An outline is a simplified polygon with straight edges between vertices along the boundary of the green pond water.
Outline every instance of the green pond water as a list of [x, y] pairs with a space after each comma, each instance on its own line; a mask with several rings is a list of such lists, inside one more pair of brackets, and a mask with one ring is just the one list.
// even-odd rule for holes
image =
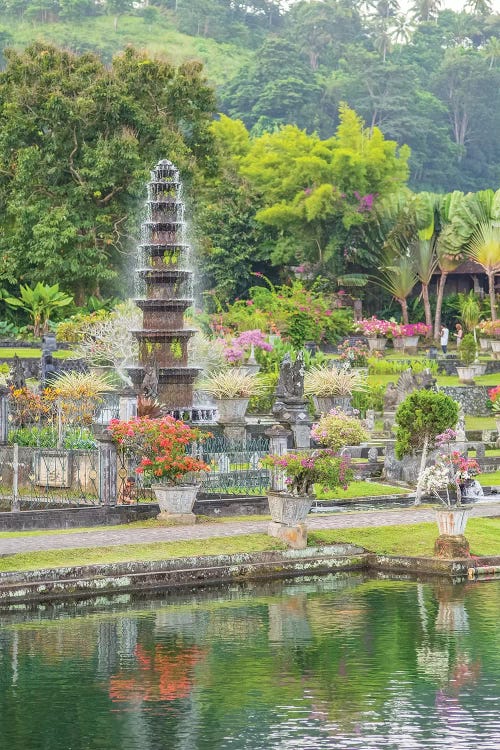
[[390, 750], [499, 750], [500, 741], [500, 581], [461, 584], [376, 580], [354, 575], [340, 575], [310, 580], [226, 588], [182, 596], [163, 594], [153, 598], [123, 597], [106, 600], [0, 611], [0, 748], [7, 750], [314, 750], [329, 749]]

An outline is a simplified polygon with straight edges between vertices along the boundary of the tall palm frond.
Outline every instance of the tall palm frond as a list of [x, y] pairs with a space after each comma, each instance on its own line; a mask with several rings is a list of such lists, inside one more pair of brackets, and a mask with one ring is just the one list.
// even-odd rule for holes
[[500, 223], [492, 222], [483, 222], [477, 228], [470, 241], [467, 249], [469, 256], [483, 268], [488, 278], [491, 313], [492, 320], [497, 320], [495, 289], [495, 276], [500, 273]]

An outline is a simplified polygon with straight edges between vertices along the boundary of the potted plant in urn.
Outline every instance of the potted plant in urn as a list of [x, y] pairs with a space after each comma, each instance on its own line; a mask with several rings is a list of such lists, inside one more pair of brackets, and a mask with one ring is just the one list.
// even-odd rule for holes
[[388, 339], [393, 337], [394, 324], [390, 321], [377, 319], [375, 315], [372, 318], [359, 320], [356, 324], [356, 329], [366, 337], [370, 351], [384, 351]]
[[268, 455], [261, 462], [263, 466], [284, 474], [285, 478], [285, 489], [281, 491], [268, 490], [268, 499], [271, 517], [274, 522], [290, 526], [300, 523], [307, 517], [314, 500], [314, 485], [319, 484], [330, 490], [339, 487], [347, 488], [348, 484], [352, 479], [353, 474], [348, 457], [340, 456], [334, 451], [329, 449], [322, 449], [314, 451], [295, 451], [279, 455]]
[[461, 554], [468, 554], [468, 542], [463, 538], [471, 506], [462, 503], [466, 486], [481, 470], [477, 462], [473, 459], [469, 459], [456, 450], [451, 450], [450, 446], [456, 435], [453, 430], [447, 430], [436, 438], [437, 444], [442, 448], [447, 445], [447, 452], [439, 452], [435, 464], [424, 469], [420, 478], [420, 482], [425, 493], [434, 497], [440, 501], [444, 507], [436, 510], [436, 519], [440, 536], [436, 544], [436, 553], [442, 556], [443, 546], [450, 546], [450, 542], [440, 537], [462, 537], [462, 539], [451, 543], [452, 557]]
[[304, 395], [312, 396], [317, 413], [328, 413], [331, 409], [336, 408], [346, 411], [350, 409], [351, 399], [353, 392], [367, 390], [367, 381], [365, 376], [361, 373], [348, 367], [334, 368], [327, 366], [314, 366], [304, 374]]
[[214, 373], [202, 381], [199, 385], [200, 390], [214, 397], [216, 401], [220, 422], [228, 422], [244, 418], [250, 397], [261, 394], [263, 390], [263, 386], [257, 375], [249, 372], [243, 368], [227, 368]]
[[466, 384], [474, 384], [474, 378], [477, 374], [475, 364], [477, 353], [477, 347], [476, 342], [472, 333], [469, 333], [464, 336], [459, 348], [458, 353], [462, 366], [457, 366], [457, 373], [460, 382]]
[[149, 481], [160, 507], [159, 519], [171, 521], [175, 523], [195, 523], [195, 517], [192, 511], [200, 486], [192, 476], [202, 471], [209, 471], [209, 466], [203, 461], [188, 453], [188, 446], [209, 437], [209, 433], [204, 432], [170, 416], [166, 416], [159, 419], [152, 419], [147, 417], [137, 418], [126, 421], [112, 420], [108, 428], [113, 438], [120, 448], [133, 452], [140, 461], [135, 473], [145, 477]]

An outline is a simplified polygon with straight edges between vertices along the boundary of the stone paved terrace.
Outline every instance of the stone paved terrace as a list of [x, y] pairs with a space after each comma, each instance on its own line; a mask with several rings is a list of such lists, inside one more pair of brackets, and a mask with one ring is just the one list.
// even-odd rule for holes
[[[25, 552], [86, 547], [100, 547], [175, 541], [183, 541], [259, 533], [266, 533], [269, 521], [244, 521], [208, 523], [192, 526], [175, 526], [156, 528], [128, 528], [108, 530], [97, 530], [69, 533], [48, 533], [38, 536], [20, 536], [14, 531], [8, 537], [0, 538], [0, 556]], [[407, 525], [433, 521], [435, 517], [434, 509], [418, 508], [392, 510], [348, 512], [333, 515], [309, 516], [307, 522], [309, 529], [338, 529], [358, 527], [372, 527], [390, 525]], [[493, 517], [500, 516], [500, 502], [475, 505], [471, 511], [471, 517]]]

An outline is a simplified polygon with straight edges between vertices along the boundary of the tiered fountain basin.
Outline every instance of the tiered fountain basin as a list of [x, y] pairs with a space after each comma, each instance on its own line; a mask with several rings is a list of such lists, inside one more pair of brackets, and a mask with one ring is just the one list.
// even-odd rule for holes
[[[193, 384], [199, 373], [199, 368], [178, 366], [178, 368], [174, 367], [157, 367], [158, 381], [158, 399], [161, 404], [165, 406], [167, 410], [188, 411], [192, 409], [193, 393]], [[145, 372], [144, 366], [129, 367], [127, 370], [135, 387], [139, 392], [143, 381]]]
[[189, 247], [187, 244], [175, 243], [164, 244], [154, 243], [149, 243], [140, 245], [141, 252], [151, 261], [151, 269], [170, 269], [189, 270]]
[[188, 299], [192, 298], [192, 275], [190, 271], [179, 269], [157, 269], [145, 268], [137, 270], [138, 275], [141, 281], [145, 282], [147, 299], [169, 299], [173, 298]]
[[169, 322], [173, 329], [179, 329], [183, 327], [184, 314], [187, 309], [192, 306], [193, 302], [192, 298], [165, 299], [157, 298], [155, 299], [136, 299], [135, 303], [143, 312], [143, 318], [144, 332], [147, 333], [153, 330], [159, 330], [168, 314]]
[[152, 201], [148, 201], [148, 205], [150, 209], [151, 218], [153, 223], [177, 223], [183, 220], [183, 205], [173, 199], [161, 199], [163, 200]]
[[187, 348], [189, 339], [196, 331], [192, 329], [179, 328], [171, 330], [157, 329], [131, 331], [139, 343], [139, 359], [143, 366], [174, 367], [187, 366], [188, 358]]

